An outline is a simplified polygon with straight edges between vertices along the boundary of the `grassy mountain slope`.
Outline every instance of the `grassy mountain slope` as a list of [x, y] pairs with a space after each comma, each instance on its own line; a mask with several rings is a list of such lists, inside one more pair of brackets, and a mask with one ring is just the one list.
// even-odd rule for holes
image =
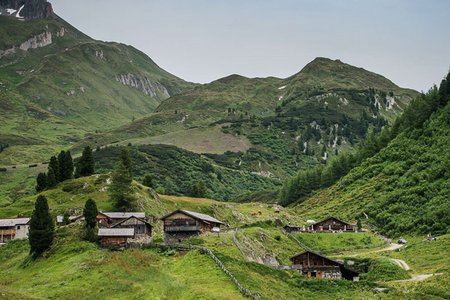
[[[270, 177], [285, 179], [299, 169], [307, 169], [311, 166], [326, 161], [340, 152], [350, 149], [363, 138], [369, 128], [379, 129], [396, 117], [417, 93], [411, 90], [400, 88], [382, 76], [340, 62], [318, 57], [297, 74], [287, 79], [270, 78], [248, 78], [237, 75], [232, 75], [169, 98], [163, 101], [153, 114], [108, 132], [90, 136], [75, 146], [74, 149], [79, 149], [88, 144], [95, 146], [108, 144], [115, 142], [144, 144], [149, 143], [162, 143], [173, 144], [195, 152], [222, 155], [219, 160], [228, 160], [226, 151], [248, 150], [235, 156], [241, 168]], [[246, 148], [233, 148], [227, 143], [219, 142], [223, 135], [217, 134], [218, 130], [238, 138], [242, 137], [250, 142]], [[189, 139], [192, 130], [202, 132], [202, 140], [216, 147], [198, 147], [198, 139]], [[234, 143], [238, 142], [230, 136], [227, 136]]]
[[[241, 295], [231, 282], [210, 258], [197, 251], [184, 252], [162, 251], [157, 248], [137, 249], [115, 252], [100, 250], [93, 244], [82, 241], [82, 225], [74, 224], [58, 228], [54, 245], [44, 256], [36, 261], [30, 261], [27, 257], [29, 250], [27, 241], [15, 241], [0, 248], [0, 266], [5, 272], [0, 272], [1, 295], [13, 299], [77, 299], [81, 293], [97, 299], [116, 298], [120, 299], [147, 298], [190, 299], [241, 299]], [[275, 220], [279, 219], [283, 222], [302, 223], [305, 217], [295, 214], [293, 209], [257, 203], [236, 204], [232, 203], [225, 204], [212, 200], [166, 196], [156, 199], [141, 185], [133, 183], [133, 192], [138, 200], [137, 208], [146, 212], [154, 226], [154, 242], [162, 242], [162, 227], [158, 217], [177, 208], [188, 209], [210, 214], [228, 223], [233, 227], [240, 227], [238, 231], [230, 230], [218, 234], [208, 234], [187, 240], [188, 244], [200, 245], [212, 250], [239, 281], [247, 288], [260, 294], [262, 299], [321, 299], [325, 298], [336, 299], [393, 299], [407, 299], [425, 297], [445, 298], [446, 292], [442, 284], [449, 283], [446, 275], [412, 285], [403, 285], [401, 290], [392, 285], [387, 293], [379, 294], [372, 290], [377, 286], [386, 286], [390, 283], [373, 283], [382, 277], [386, 280], [401, 279], [393, 276], [402, 270], [392, 264], [389, 268], [393, 273], [388, 277], [382, 272], [369, 270], [362, 278], [368, 278], [358, 282], [307, 279], [292, 271], [279, 270], [265, 265], [275, 262], [289, 265], [289, 256], [304, 250], [291, 238], [283, 234]], [[100, 210], [110, 210], [111, 206], [106, 191], [109, 175], [105, 174], [66, 181], [44, 193], [49, 200], [51, 212], [54, 216], [70, 208], [74, 213], [82, 208], [87, 198], [95, 198]], [[378, 246], [379, 239], [368, 232], [359, 238], [344, 234], [328, 235], [327, 250], [341, 251], [355, 249], [359, 251], [369, 251]], [[403, 252], [392, 254], [403, 259], [411, 259], [412, 252], [434, 249], [435, 259], [426, 261], [426, 270], [438, 270], [445, 259], [444, 252], [436, 252], [436, 249], [448, 247], [448, 238], [444, 235], [438, 241], [413, 248], [403, 256]], [[0, 217], [10, 217], [16, 215], [30, 215], [36, 196], [19, 199], [13, 204], [0, 209]], [[386, 259], [371, 255], [365, 262], [373, 265]], [[417, 261], [412, 272], [423, 271], [423, 261]], [[304, 237], [311, 241], [320, 239], [322, 234]], [[45, 277], [35, 275], [46, 272]], [[349, 259], [358, 262], [355, 257]]]
[[445, 90], [449, 79], [448, 75], [439, 90], [433, 89], [427, 94], [415, 100], [392, 130], [400, 132], [389, 144], [374, 156], [366, 160], [330, 188], [320, 191], [297, 206], [298, 213], [308, 215], [315, 215], [319, 214], [323, 216], [333, 214], [343, 217], [362, 217], [361, 213], [366, 213], [369, 218], [367, 221], [384, 233], [391, 235], [400, 235], [406, 232], [427, 233], [447, 233], [449, 229], [450, 206], [448, 200], [450, 196], [450, 176], [449, 169], [450, 157], [448, 151], [442, 151], [450, 148], [450, 106], [448, 102], [449, 93]]
[[[97, 132], [119, 126], [152, 112], [162, 100], [192, 87], [192, 85], [168, 73], [155, 64], [147, 55], [127, 45], [97, 41], [91, 39], [61, 19], [20, 21], [14, 18], [0, 16], [1, 51], [13, 48], [12, 52], [0, 54], [0, 95], [2, 102], [0, 109], [2, 130], [0, 137], [1, 142], [10, 144], [14, 151], [26, 153], [19, 159], [23, 162], [34, 162], [33, 152], [41, 145], [51, 145], [50, 149], [65, 147], [74, 142], [81, 139], [89, 132]], [[13, 162], [11, 158], [0, 155], [0, 163], [7, 164]], [[16, 141], [20, 135], [23, 141]]]

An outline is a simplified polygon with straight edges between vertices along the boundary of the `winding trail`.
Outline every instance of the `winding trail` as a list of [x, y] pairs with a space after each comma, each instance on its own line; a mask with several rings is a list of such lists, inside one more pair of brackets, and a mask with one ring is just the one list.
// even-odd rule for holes
[[396, 283], [407, 282], [422, 281], [434, 276], [444, 275], [446, 273], [436, 273], [432, 274], [423, 274], [411, 275], [413, 276], [409, 279], [399, 280], [388, 281], [388, 283]]

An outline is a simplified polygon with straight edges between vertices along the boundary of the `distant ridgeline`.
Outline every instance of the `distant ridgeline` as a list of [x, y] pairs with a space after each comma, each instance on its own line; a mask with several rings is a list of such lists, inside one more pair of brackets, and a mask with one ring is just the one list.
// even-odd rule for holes
[[435, 233], [446, 233], [450, 228], [450, 208], [448, 199], [450, 198], [450, 152], [445, 150], [450, 148], [450, 73], [441, 83], [439, 88], [434, 87], [426, 94], [417, 97], [391, 127], [383, 129], [380, 133], [372, 133], [364, 140], [355, 152], [340, 156], [334, 160], [327, 166], [300, 173], [285, 183], [281, 193], [281, 200], [284, 205], [296, 203], [300, 209], [324, 210], [331, 209], [349, 217], [364, 218], [362, 213], [365, 212], [371, 222], [383, 232], [392, 235], [406, 232]]

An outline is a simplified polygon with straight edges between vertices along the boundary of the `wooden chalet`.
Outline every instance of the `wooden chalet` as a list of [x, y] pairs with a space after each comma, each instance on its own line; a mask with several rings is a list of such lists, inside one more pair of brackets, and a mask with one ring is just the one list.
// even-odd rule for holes
[[357, 226], [340, 220], [334, 217], [328, 217], [328, 218], [310, 225], [308, 226], [306, 231], [311, 232], [356, 232], [357, 230]]
[[100, 242], [101, 247], [107, 248], [118, 247], [124, 247], [128, 246], [129, 239], [135, 238], [134, 228], [99, 228], [98, 235]]
[[193, 235], [198, 235], [205, 232], [209, 232], [213, 230], [213, 228], [220, 228], [220, 226], [225, 224], [215, 218], [208, 215], [190, 211], [186, 210], [177, 210], [161, 218], [164, 223], [165, 243], [170, 244], [178, 243]]
[[15, 218], [13, 219], [0, 219], [0, 243], [5, 243], [11, 240], [22, 239], [28, 239], [29, 224], [30, 218]]
[[332, 260], [314, 252], [308, 251], [304, 252], [296, 255], [290, 258], [293, 264], [293, 269], [298, 270], [302, 274], [308, 277], [322, 278], [333, 279], [341, 279], [343, 278], [348, 280], [357, 281], [359, 280], [359, 273], [353, 270], [346, 268], [342, 263]]
[[130, 217], [119, 222], [111, 226], [113, 227], [110, 228], [130, 228], [134, 229], [135, 238], [136, 237], [151, 237], [152, 233], [152, 225], [143, 219], [138, 218], [133, 216]]
[[102, 228], [107, 227], [111, 227], [115, 224], [120, 222], [131, 217], [135, 217], [140, 219], [145, 220], [145, 212], [99, 212], [97, 216], [97, 222], [98, 226]]

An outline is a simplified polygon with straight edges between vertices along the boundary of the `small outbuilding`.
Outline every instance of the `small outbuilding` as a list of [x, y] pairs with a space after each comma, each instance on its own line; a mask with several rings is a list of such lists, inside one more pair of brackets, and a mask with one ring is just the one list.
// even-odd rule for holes
[[205, 214], [184, 210], [177, 210], [161, 218], [164, 223], [165, 243], [168, 244], [173, 244], [178, 243], [192, 236], [198, 235], [205, 232], [212, 232], [214, 227], [216, 232], [224, 223], [211, 216]]
[[30, 218], [15, 218], [11, 219], [0, 219], [0, 243], [5, 243], [11, 240], [22, 239], [27, 239], [29, 231], [29, 224]]
[[101, 247], [107, 248], [112, 247], [124, 247], [128, 246], [129, 239], [133, 239], [135, 235], [134, 228], [99, 228], [98, 235], [100, 242]]
[[341, 279], [343, 278], [348, 280], [357, 281], [359, 280], [359, 273], [346, 267], [341, 263], [323, 256], [317, 253], [310, 251], [306, 251], [296, 255], [290, 258], [293, 264], [292, 268], [298, 271], [302, 274], [308, 277], [322, 278], [333, 279]]
[[284, 226], [283, 225], [283, 230], [287, 233], [298, 233], [303, 231], [304, 227], [296, 225], [288, 224]]

